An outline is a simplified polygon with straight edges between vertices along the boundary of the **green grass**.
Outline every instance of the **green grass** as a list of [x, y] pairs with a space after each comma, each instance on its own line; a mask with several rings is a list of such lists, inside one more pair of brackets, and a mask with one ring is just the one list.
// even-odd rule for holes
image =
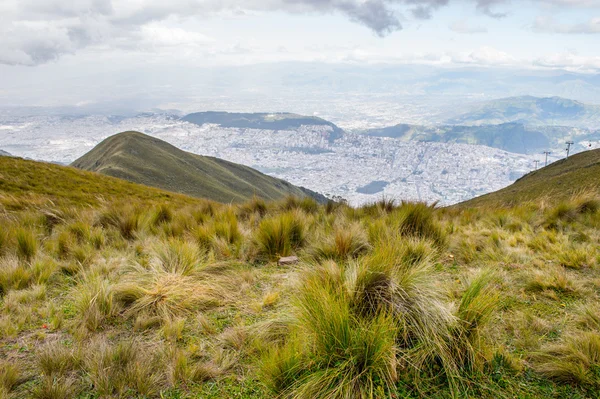
[[[0, 158], [3, 176], [0, 203], [0, 398], [140, 397], [155, 398], [285, 397], [292, 398], [440, 398], [461, 397], [502, 398], [596, 398], [600, 379], [598, 372], [598, 329], [600, 325], [600, 209], [592, 192], [549, 202], [543, 199], [512, 206], [439, 209], [431, 205], [386, 201], [356, 209], [343, 204], [319, 205], [308, 199], [287, 198], [274, 202], [255, 198], [246, 203], [226, 205], [165, 192], [74, 169], [22, 160]], [[297, 265], [277, 266], [278, 257], [292, 254], [300, 258]], [[46, 187], [49, 178], [58, 182]]]

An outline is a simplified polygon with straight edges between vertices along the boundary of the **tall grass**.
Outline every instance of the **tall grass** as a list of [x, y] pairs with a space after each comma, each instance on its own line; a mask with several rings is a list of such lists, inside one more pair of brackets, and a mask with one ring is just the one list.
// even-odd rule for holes
[[214, 284], [200, 281], [195, 277], [184, 274], [169, 272], [155, 268], [148, 270], [138, 265], [133, 267], [115, 287], [115, 297], [125, 309], [125, 316], [131, 317], [143, 314], [151, 316], [158, 316], [162, 319], [171, 318], [197, 310], [207, 309], [215, 306], [220, 303], [219, 287]]
[[538, 357], [538, 362], [536, 368], [539, 372], [548, 377], [562, 383], [571, 383], [583, 385], [596, 389], [600, 389], [600, 335], [596, 332], [590, 332], [588, 333], [582, 333], [568, 337], [564, 342], [547, 347]]
[[266, 219], [261, 222], [255, 235], [254, 241], [260, 256], [268, 260], [274, 260], [281, 256], [289, 256], [296, 250], [303, 246], [305, 242], [305, 224], [303, 216], [295, 211]]
[[354, 223], [347, 226], [340, 226], [335, 229], [332, 235], [329, 235], [317, 242], [311, 250], [312, 256], [318, 260], [327, 259], [333, 259], [339, 261], [344, 261], [348, 259], [355, 259], [369, 250], [371, 246], [365, 232], [360, 224]]
[[339, 397], [374, 398], [391, 391], [397, 378], [396, 369], [395, 329], [393, 320], [389, 315], [381, 314], [369, 319], [357, 317], [342, 285], [321, 285], [321, 278], [335, 280], [336, 276], [313, 275], [303, 281], [302, 288], [297, 298], [296, 313], [298, 329], [285, 345], [269, 352], [262, 365], [262, 369], [268, 384], [283, 397], [298, 398], [304, 397], [319, 398]]
[[17, 245], [17, 253], [19, 257], [29, 262], [37, 253], [39, 244], [36, 236], [34, 232], [28, 229], [19, 228], [21, 229], [17, 229], [15, 233]]
[[[294, 329], [287, 343], [270, 352], [263, 364], [263, 371], [268, 383], [283, 396], [324, 398], [335, 397], [380, 397], [391, 391], [397, 377], [397, 370], [412, 375], [415, 386], [425, 376], [432, 378], [439, 376], [440, 368], [450, 389], [456, 390], [460, 384], [460, 369], [464, 363], [463, 355], [465, 342], [454, 338], [458, 320], [443, 301], [441, 291], [435, 284], [435, 273], [428, 259], [409, 256], [400, 241], [383, 248], [376, 248], [373, 254], [359, 261], [342, 266], [330, 261], [306, 270], [298, 286], [294, 305], [296, 321], [292, 323]], [[471, 324], [463, 329], [473, 334], [486, 319], [487, 309], [477, 288], [471, 288], [459, 312]]]

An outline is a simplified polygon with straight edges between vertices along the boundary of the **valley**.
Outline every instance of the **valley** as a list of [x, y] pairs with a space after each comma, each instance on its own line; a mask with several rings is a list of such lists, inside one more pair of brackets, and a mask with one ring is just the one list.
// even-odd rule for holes
[[[465, 144], [406, 142], [391, 138], [373, 137], [347, 132], [332, 142], [328, 139], [334, 128], [326, 125], [303, 125], [293, 130], [269, 130], [249, 128], [224, 128], [215, 124], [198, 125], [180, 120], [177, 116], [169, 114], [143, 114], [127, 118], [113, 118], [105, 116], [62, 117], [56, 116], [14, 117], [0, 121], [4, 127], [0, 140], [0, 148], [18, 156], [67, 164], [84, 154], [105, 138], [121, 131], [136, 130], [161, 139], [183, 150], [197, 154], [216, 157], [249, 166], [270, 175], [330, 196], [341, 196], [353, 204], [363, 204], [387, 197], [451, 204], [504, 187], [520, 176], [533, 169], [535, 156], [509, 153], [495, 148]], [[381, 191], [365, 194], [356, 190], [374, 181], [384, 181], [388, 183]]]

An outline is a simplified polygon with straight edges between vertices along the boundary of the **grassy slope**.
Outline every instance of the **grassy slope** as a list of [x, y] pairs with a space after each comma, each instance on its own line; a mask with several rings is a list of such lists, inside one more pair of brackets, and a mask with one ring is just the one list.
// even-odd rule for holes
[[463, 203], [464, 207], [487, 205], [494, 205], [501, 206], [518, 204], [525, 201], [544, 199], [554, 202], [566, 199], [573, 195], [581, 192], [592, 191], [598, 193], [600, 189], [600, 150], [592, 150], [573, 155], [567, 159], [563, 159], [525, 175], [513, 184], [496, 192], [484, 195]]
[[[160, 398], [254, 398], [281, 397], [283, 388], [300, 397], [322, 398], [355, 397], [375, 383], [372, 398], [597, 398], [600, 385], [600, 355], [593, 342], [600, 341], [600, 205], [554, 209], [542, 204], [527, 204], [508, 209], [430, 209], [421, 205], [382, 203], [357, 209], [340, 205], [324, 207], [307, 200], [264, 204], [259, 201], [229, 206], [173, 194], [66, 167], [15, 159], [0, 160], [0, 281], [0, 398], [143, 397]], [[272, 260], [291, 253], [300, 257], [301, 265], [280, 267]], [[381, 299], [402, 312], [377, 315]], [[454, 392], [439, 366], [442, 361], [455, 376]], [[58, 220], [47, 219], [47, 210], [62, 217]], [[316, 391], [302, 392], [310, 382]], [[452, 349], [437, 357], [446, 344]]]
[[49, 163], [44, 163], [12, 157], [0, 157], [0, 197], [2, 205], [8, 209], [21, 209], [25, 207], [48, 205], [59, 206], [97, 206], [101, 204], [117, 200], [122, 202], [137, 201], [153, 202], [168, 201], [178, 205], [198, 203], [198, 200], [187, 196], [133, 183], [116, 178], [95, 173]]
[[238, 202], [250, 199], [254, 196], [270, 200], [280, 199], [289, 195], [304, 197], [305, 193], [301, 189], [282, 180], [270, 177], [248, 167], [211, 157], [205, 157], [185, 152], [161, 140], [136, 132], [125, 132], [107, 138], [92, 150], [71, 164], [78, 168], [93, 171], [146, 185], [222, 202]]

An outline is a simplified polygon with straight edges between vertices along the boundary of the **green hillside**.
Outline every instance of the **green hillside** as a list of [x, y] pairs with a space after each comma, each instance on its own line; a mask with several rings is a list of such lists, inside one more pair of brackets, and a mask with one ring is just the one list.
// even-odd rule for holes
[[481, 196], [461, 204], [465, 206], [496, 205], [501, 206], [518, 204], [525, 201], [529, 201], [546, 199], [550, 202], [559, 202], [579, 193], [590, 192], [600, 193], [600, 149], [579, 153], [553, 163], [545, 167], [529, 173], [518, 180], [513, 184], [496, 192]]
[[149, 204], [168, 201], [178, 206], [202, 202], [195, 198], [133, 183], [120, 179], [70, 167], [12, 157], [0, 157], [0, 205], [9, 210], [47, 206], [59, 207], [68, 206], [96, 206], [117, 201], [128, 203], [143, 201]]
[[205, 198], [225, 203], [245, 201], [255, 196], [269, 200], [275, 200], [290, 196], [304, 197], [310, 195], [323, 201], [324, 197], [281, 180], [266, 175], [248, 167], [216, 158], [197, 155], [183, 151], [165, 142], [138, 132], [123, 132], [107, 138], [85, 155], [73, 162], [72, 167], [92, 171], [146, 185], [201, 198]]

